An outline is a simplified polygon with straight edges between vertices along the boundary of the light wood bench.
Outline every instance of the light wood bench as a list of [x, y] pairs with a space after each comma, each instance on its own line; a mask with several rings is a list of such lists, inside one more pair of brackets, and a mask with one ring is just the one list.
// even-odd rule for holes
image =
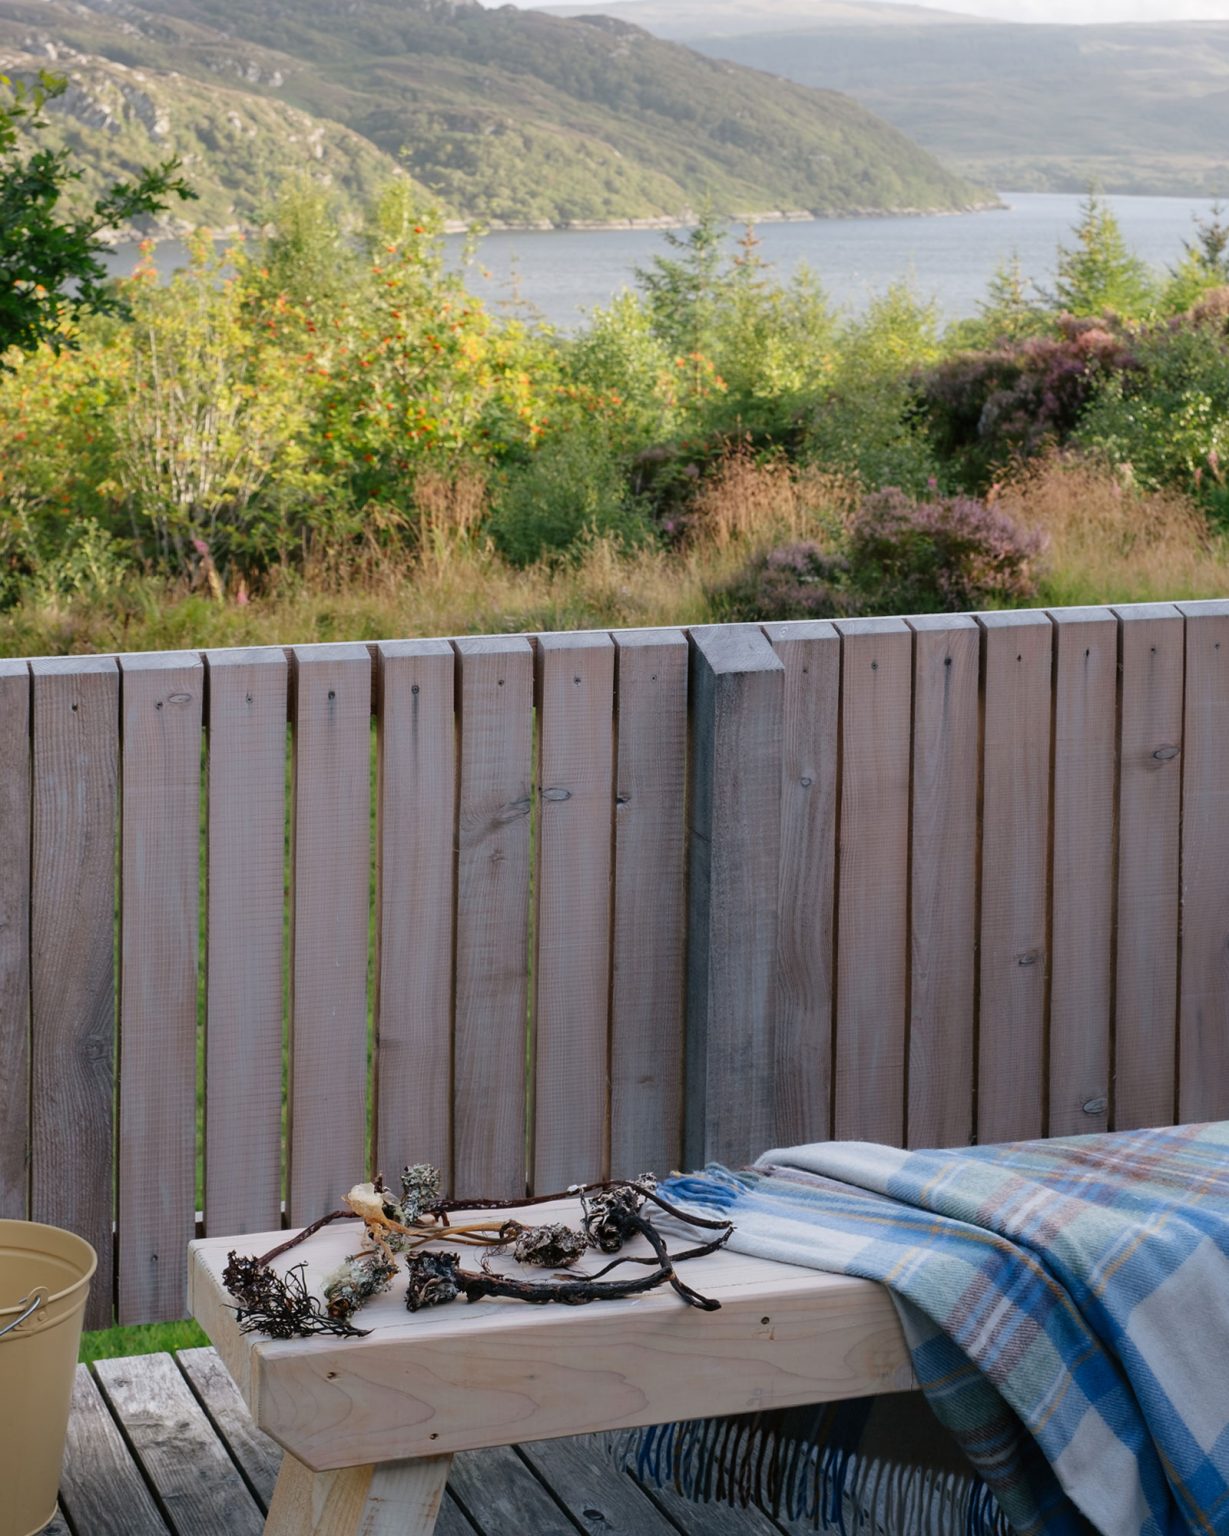
[[[828, 1275], [723, 1251], [686, 1263], [688, 1282], [722, 1303], [710, 1314], [688, 1307], [667, 1287], [630, 1299], [571, 1308], [492, 1299], [406, 1313], [403, 1283], [367, 1305], [356, 1318], [369, 1337], [277, 1341], [240, 1330], [220, 1276], [235, 1239], [204, 1239], [191, 1245], [191, 1307], [236, 1381], [256, 1424], [288, 1451], [269, 1513], [265, 1536], [421, 1536], [432, 1533], [453, 1452], [660, 1423], [699, 1414], [722, 1414], [910, 1389], [915, 1385], [904, 1340], [887, 1292], [875, 1283]], [[362, 1242], [357, 1222], [328, 1227], [274, 1263], [280, 1271], [305, 1261], [307, 1283], [318, 1293], [322, 1279]], [[537, 1206], [524, 1214], [528, 1221], [576, 1219], [576, 1204]], [[271, 1233], [243, 1238], [241, 1251], [256, 1253], [272, 1248], [285, 1234]], [[650, 1252], [641, 1238], [627, 1252]]]

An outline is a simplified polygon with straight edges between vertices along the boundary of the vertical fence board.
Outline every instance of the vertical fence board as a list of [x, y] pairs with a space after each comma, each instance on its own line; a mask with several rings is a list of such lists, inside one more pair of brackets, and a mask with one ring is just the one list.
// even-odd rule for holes
[[519, 636], [456, 640], [461, 753], [459, 784], [455, 1009], [454, 1176], [458, 1196], [516, 1196], [526, 1192], [526, 1060], [533, 750], [533, 657], [528, 640]]
[[114, 1286], [113, 1202], [114, 1188], [113, 1110], [115, 1031], [115, 869], [119, 728], [119, 673], [114, 659], [86, 657], [33, 661], [33, 715], [31, 925], [31, 1218], [78, 1232], [96, 1248], [99, 1262], [86, 1312], [86, 1327], [101, 1328], [111, 1324]]
[[1179, 1123], [1216, 1120], [1229, 1116], [1229, 770], [1229, 601], [1179, 604], [1186, 619], [1185, 713], [1182, 836], [1178, 1115]]
[[1106, 1130], [1109, 1125], [1117, 752], [1118, 623], [1107, 609], [1054, 610], [1054, 667], [1053, 822], [1048, 1135], [1063, 1136]]
[[1040, 1136], [1044, 1128], [1047, 941], [1047, 886], [1049, 847], [1052, 627], [1047, 617], [1021, 613], [995, 613], [978, 617], [983, 629], [983, 796], [977, 1133], [980, 1143]]
[[759, 629], [749, 625], [702, 627], [692, 631], [693, 750], [692, 754], [685, 1136], [686, 1160], [694, 1165], [712, 1158], [740, 1164], [756, 1156], [775, 1141], [775, 999], [781, 795], [780, 745], [784, 702], [784, 667]]
[[1169, 1124], [1175, 1115], [1181, 799], [1185, 627], [1178, 609], [1161, 605], [1133, 605], [1120, 608], [1120, 769], [1116, 945], [1113, 1129]]
[[206, 654], [208, 685], [206, 1062], [205, 1220], [212, 1233], [264, 1232], [280, 1225], [282, 1189], [282, 1097], [284, 889], [288, 664], [280, 650], [215, 650]]
[[972, 1139], [977, 899], [980, 635], [975, 621], [965, 616], [933, 615], [908, 620], [914, 632], [914, 677], [910, 899], [910, 985], [907, 1144], [912, 1147], [965, 1145]]
[[902, 619], [890, 618], [839, 623], [842, 640], [842, 707], [841, 792], [838, 864], [838, 923], [833, 1136], [901, 1144], [904, 1135], [908, 949], [909, 792], [911, 736], [912, 636]]
[[609, 1161], [608, 1133], [610, 918], [613, 817], [614, 646], [608, 634], [540, 635], [536, 649], [540, 770], [536, 891], [534, 1188], [541, 1192], [605, 1176]]
[[376, 1009], [376, 1166], [394, 1186], [399, 1170], [409, 1162], [428, 1162], [440, 1169], [445, 1189], [451, 1189], [452, 999], [456, 783], [455, 679], [453, 650], [445, 640], [386, 642], [376, 647], [378, 695], [378, 951]]
[[0, 1218], [25, 1219], [28, 1211], [30, 1073], [29, 952], [31, 789], [30, 738], [30, 677], [27, 662], [0, 660]]
[[204, 671], [200, 658], [189, 652], [121, 658], [121, 930], [119, 1150], [119, 1322], [152, 1321], [183, 1316], [187, 1277], [187, 1244], [195, 1232], [197, 978], [199, 933], [201, 738]]
[[776, 1012], [776, 1140], [785, 1145], [825, 1139], [830, 1132], [835, 876], [835, 835], [839, 745], [840, 639], [832, 623], [816, 621], [767, 625], [764, 630], [785, 669], [781, 769], [781, 841], [778, 889], [778, 952]]
[[295, 648], [292, 661], [294, 741], [290, 1156], [289, 1211], [291, 1224], [303, 1224], [333, 1208], [366, 1168], [367, 984], [370, 867], [371, 658], [362, 645], [322, 645]]
[[616, 633], [616, 801], [611, 1000], [611, 1175], [633, 1177], [647, 1170], [663, 1173], [681, 1162], [686, 910], [686, 791], [688, 647], [685, 635], [676, 629]]

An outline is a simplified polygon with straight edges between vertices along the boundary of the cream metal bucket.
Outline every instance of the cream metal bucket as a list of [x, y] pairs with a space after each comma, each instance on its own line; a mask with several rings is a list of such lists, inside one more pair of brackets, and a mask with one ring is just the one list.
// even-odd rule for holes
[[0, 1536], [36, 1536], [55, 1514], [84, 1309], [97, 1259], [91, 1245], [68, 1231], [35, 1222], [0, 1220]]

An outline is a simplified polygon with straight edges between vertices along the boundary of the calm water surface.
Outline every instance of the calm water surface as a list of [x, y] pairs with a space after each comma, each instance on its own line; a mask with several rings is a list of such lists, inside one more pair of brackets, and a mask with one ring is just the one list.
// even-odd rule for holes
[[[1053, 280], [1057, 244], [1068, 239], [1082, 200], [1074, 195], [1002, 193], [1006, 210], [955, 216], [867, 219], [831, 219], [760, 226], [760, 255], [785, 276], [804, 263], [811, 267], [834, 302], [857, 311], [894, 281], [908, 277], [921, 294], [936, 300], [945, 318], [954, 319], [973, 313], [996, 266], [1016, 253], [1027, 275], [1044, 286]], [[515, 307], [569, 330], [581, 322], [585, 311], [608, 303], [665, 244], [658, 230], [495, 232], [481, 242], [469, 278], [471, 289], [495, 307]], [[1108, 197], [1131, 248], [1150, 265], [1164, 269], [1181, 259], [1183, 242], [1195, 236], [1194, 216], [1207, 217], [1214, 205], [1204, 198]], [[169, 241], [156, 248], [159, 268], [168, 273], [184, 261], [183, 247]], [[112, 270], [129, 271], [136, 260], [136, 247], [120, 245], [109, 257]], [[462, 237], [447, 238], [454, 259], [461, 260]]]

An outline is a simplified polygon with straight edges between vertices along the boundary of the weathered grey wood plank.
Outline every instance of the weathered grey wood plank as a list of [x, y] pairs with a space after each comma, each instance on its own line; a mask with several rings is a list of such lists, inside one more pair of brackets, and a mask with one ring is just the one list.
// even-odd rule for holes
[[1117, 753], [1118, 671], [1118, 621], [1107, 609], [1053, 610], [1055, 662], [1051, 981], [1048, 1136], [1063, 1136], [1106, 1130], [1109, 1126]]
[[1120, 1130], [1171, 1123], [1176, 1112], [1177, 990], [1185, 625], [1178, 608], [1152, 604], [1124, 606], [1116, 610], [1120, 623], [1120, 785], [1119, 790], [1113, 1128]]
[[839, 622], [843, 656], [841, 800], [838, 862], [837, 976], [833, 1137], [874, 1140], [899, 1145], [904, 1138], [908, 961], [909, 800], [912, 667], [912, 635], [903, 620], [893, 618]]
[[726, 1163], [745, 1163], [774, 1143], [776, 1083], [775, 1008], [779, 855], [781, 830], [781, 744], [785, 668], [759, 628], [750, 625], [700, 627], [692, 631], [692, 741], [685, 1156], [693, 1166], [714, 1157]]
[[231, 1234], [270, 1230], [280, 1224], [282, 1192], [282, 1084], [287, 706], [288, 665], [282, 652], [259, 649], [206, 652], [209, 697], [207, 815], [207, 893], [205, 1222], [207, 1231]]
[[446, 640], [387, 642], [376, 647], [378, 755], [378, 956], [376, 972], [376, 1166], [395, 1187], [397, 1172], [408, 1163], [428, 1162], [440, 1169], [445, 1190], [452, 1189], [452, 1013], [456, 811], [455, 655]]
[[454, 1085], [454, 1179], [459, 1197], [484, 1193], [511, 1198], [526, 1192], [526, 1097], [525, 1093], [533, 761], [533, 672], [531, 648], [523, 636], [456, 640], [461, 752], [459, 772]]
[[510, 1446], [480, 1452], [465, 1452], [454, 1457], [449, 1480], [450, 1489], [466, 1513], [486, 1536], [511, 1536], [532, 1532], [534, 1536], [574, 1536], [578, 1527], [564, 1515], [525, 1463]]
[[264, 1522], [260, 1508], [169, 1354], [150, 1355], [99, 1361], [94, 1369], [109, 1407], [121, 1425], [177, 1536], [258, 1536]]
[[535, 1082], [533, 1189], [542, 1193], [605, 1177], [608, 1167], [610, 916], [613, 828], [614, 645], [607, 634], [539, 635], [536, 650], [539, 733], [539, 779], [534, 1036]]
[[30, 991], [29, 940], [31, 856], [31, 808], [30, 679], [26, 662], [0, 660], [0, 1218], [24, 1219], [28, 1213], [30, 1109]]
[[611, 1005], [611, 1174], [625, 1177], [677, 1167], [682, 1157], [683, 1048], [685, 1021], [687, 687], [689, 645], [678, 629], [616, 632], [616, 790]]
[[237, 1387], [212, 1346], [179, 1351], [175, 1358], [191, 1389], [253, 1490], [262, 1510], [267, 1511], [282, 1459], [282, 1449], [255, 1425]]
[[588, 1436], [534, 1442], [517, 1447], [519, 1453], [553, 1494], [581, 1530], [612, 1536], [678, 1536], [677, 1529], [655, 1506], [641, 1487], [612, 1461], [606, 1436]]
[[1046, 1096], [1045, 1051], [1048, 946], [1047, 879], [1049, 855], [1052, 624], [1047, 617], [1028, 613], [997, 613], [978, 616], [983, 630], [983, 823], [982, 830], [978, 1104], [977, 1133], [980, 1142], [1023, 1139], [1043, 1134]]
[[1185, 720], [1182, 837], [1178, 1121], [1182, 1123], [1221, 1119], [1229, 1114], [1229, 772], [1229, 601], [1179, 604], [1186, 620]]
[[61, 1508], [57, 1507], [56, 1513], [49, 1525], [44, 1528], [39, 1536], [73, 1536]]
[[121, 1323], [155, 1321], [183, 1316], [187, 1281], [187, 1244], [195, 1234], [197, 976], [199, 951], [201, 747], [204, 671], [199, 655], [184, 652], [122, 657], [121, 932], [118, 1254], [118, 1318]]
[[98, 1264], [85, 1314], [86, 1328], [109, 1327], [113, 1319], [114, 1275], [113, 1212], [114, 1179], [113, 1112], [115, 1040], [115, 901], [117, 796], [119, 753], [119, 671], [112, 658], [83, 657], [33, 661], [33, 805], [31, 903], [31, 1217], [78, 1232], [96, 1248]]
[[61, 1502], [78, 1536], [167, 1536], [167, 1527], [135, 1460], [86, 1365], [77, 1365], [60, 1490]]
[[781, 838], [779, 875], [776, 1019], [776, 1142], [787, 1145], [825, 1139], [830, 1133], [837, 787], [838, 783], [841, 641], [833, 624], [818, 621], [766, 625], [765, 633], [785, 668], [781, 768]]
[[671, 1489], [653, 1487], [645, 1490], [653, 1503], [677, 1528], [682, 1536], [779, 1536], [783, 1528], [756, 1508], [740, 1509], [721, 1503], [706, 1503], [689, 1500]]
[[965, 615], [916, 616], [908, 621], [914, 635], [910, 929], [910, 992], [908, 1066], [907, 1145], [914, 1147], [967, 1145], [973, 1135], [973, 1083], [977, 931], [977, 897], [980, 635], [975, 621]]
[[371, 659], [364, 645], [302, 646], [293, 652], [294, 746], [292, 985], [289, 1219], [302, 1225], [336, 1206], [368, 1162], [366, 1135], [367, 1061], [367, 977], [370, 858]]

